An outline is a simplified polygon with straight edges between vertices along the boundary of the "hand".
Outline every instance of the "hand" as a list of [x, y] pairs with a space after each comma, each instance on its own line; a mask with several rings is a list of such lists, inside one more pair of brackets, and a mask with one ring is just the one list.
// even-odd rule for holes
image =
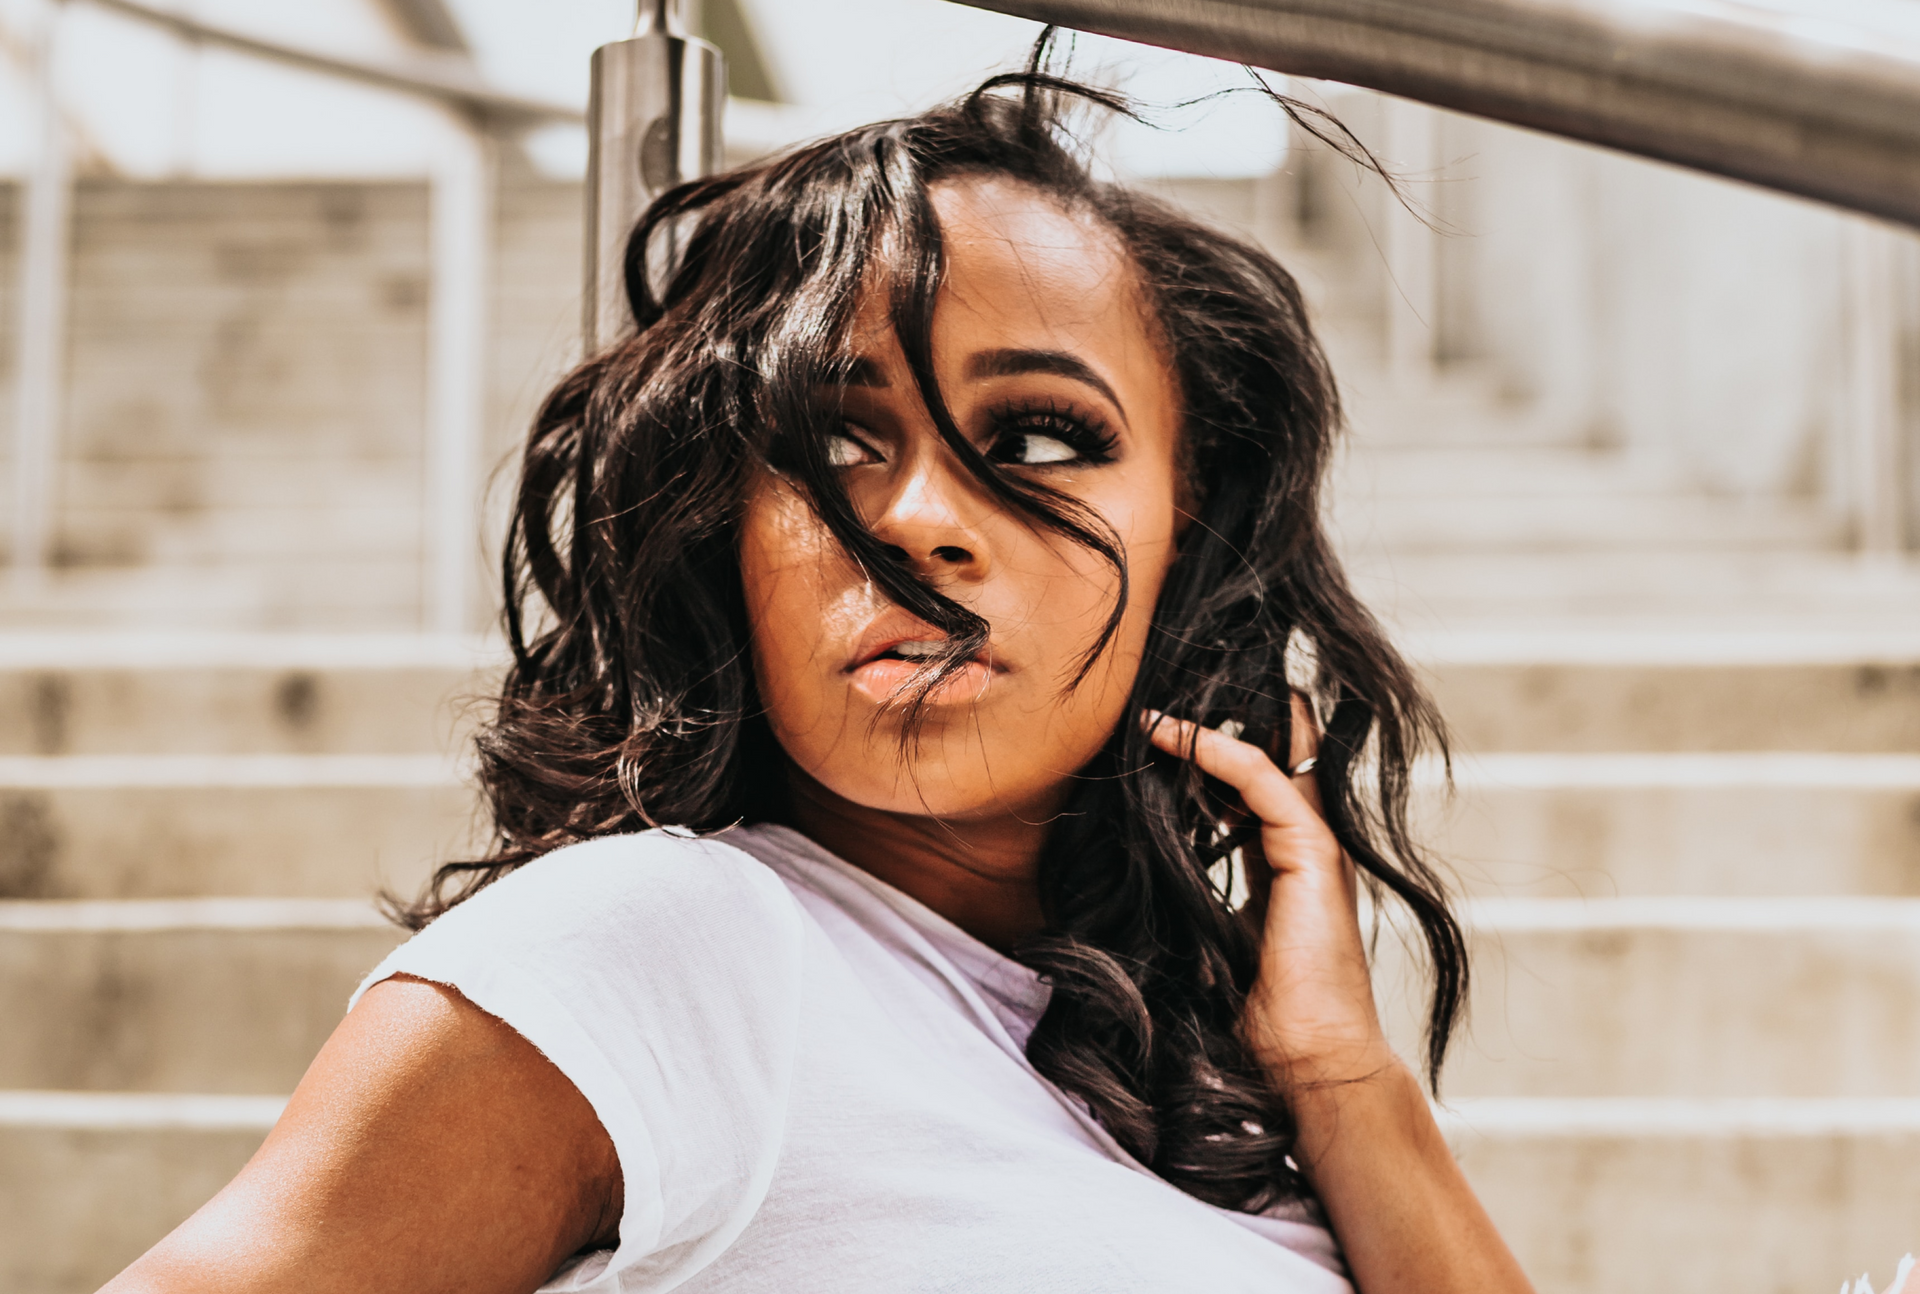
[[[1357, 913], [1357, 875], [1318, 811], [1316, 788], [1310, 777], [1288, 778], [1261, 749], [1213, 730], [1151, 713], [1145, 717], [1154, 744], [1237, 789], [1246, 810], [1259, 818], [1262, 861], [1249, 858], [1250, 880], [1270, 868], [1259, 964], [1242, 1027], [1249, 1047], [1280, 1083], [1296, 1121], [1293, 1153], [1325, 1208], [1357, 1288], [1364, 1294], [1418, 1289], [1425, 1294], [1532, 1294], [1532, 1288], [1474, 1194], [1438, 1127], [1415, 1076], [1395, 1058], [1380, 1029]], [[1304, 703], [1295, 697], [1293, 766], [1315, 753], [1318, 738]]]
[[[1253, 1053], [1287, 1088], [1353, 1081], [1398, 1065], [1380, 1027], [1358, 916], [1356, 872], [1319, 812], [1317, 787], [1309, 773], [1290, 779], [1259, 747], [1187, 721], [1147, 712], [1150, 738], [1159, 749], [1194, 761], [1202, 771], [1236, 789], [1246, 810], [1261, 821], [1259, 857], [1247, 857], [1255, 913], [1264, 908], [1260, 968], [1249, 998], [1243, 1029]], [[1295, 695], [1291, 760], [1295, 767], [1317, 752], [1318, 735], [1304, 700]], [[1271, 875], [1264, 896], [1259, 889], [1263, 872]]]

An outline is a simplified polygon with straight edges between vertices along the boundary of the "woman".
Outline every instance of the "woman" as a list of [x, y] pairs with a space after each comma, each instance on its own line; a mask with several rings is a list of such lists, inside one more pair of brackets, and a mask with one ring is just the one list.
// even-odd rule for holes
[[480, 749], [499, 839], [492, 857], [445, 868], [407, 920], [422, 932], [374, 972], [257, 1156], [222, 1194], [109, 1287], [117, 1291], [614, 1290], [1510, 1291], [1528, 1289], [1432, 1123], [1420, 1084], [1381, 1037], [1357, 912], [1359, 878], [1410, 907], [1436, 967], [1428, 1066], [1438, 1068], [1465, 984], [1460, 935], [1404, 829], [1408, 763], [1439, 725], [1407, 670], [1348, 591], [1318, 520], [1318, 487], [1338, 417], [1334, 387], [1291, 278], [1262, 253], [1092, 177], [1062, 142], [1061, 103], [1108, 98], [1029, 71], [925, 116], [866, 128], [664, 196], [634, 233], [627, 274], [639, 335], [586, 363], [549, 398], [528, 445], [505, 570], [515, 663]]

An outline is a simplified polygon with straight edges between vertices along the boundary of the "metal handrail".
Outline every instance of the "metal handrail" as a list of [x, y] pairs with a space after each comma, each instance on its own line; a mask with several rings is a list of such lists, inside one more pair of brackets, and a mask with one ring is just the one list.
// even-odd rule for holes
[[976, 7], [1298, 75], [1342, 82], [1748, 182], [1920, 226], [1920, 50], [1864, 40], [1836, 20], [1796, 24], [1754, 8], [1704, 4], [1666, 10], [1635, 0], [965, 0]]
[[583, 123], [586, 114], [579, 108], [501, 92], [483, 82], [468, 56], [451, 53], [443, 57], [421, 55], [402, 60], [370, 60], [325, 53], [271, 41], [129, 0], [89, 0], [100, 7], [166, 30], [183, 39], [228, 48], [264, 59], [444, 102], [507, 129], [549, 122]]

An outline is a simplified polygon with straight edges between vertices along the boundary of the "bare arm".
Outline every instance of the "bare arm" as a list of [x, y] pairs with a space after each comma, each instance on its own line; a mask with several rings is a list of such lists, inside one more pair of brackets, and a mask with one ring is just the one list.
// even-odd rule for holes
[[613, 1145], [585, 1098], [531, 1043], [448, 988], [412, 979], [392, 979], [369, 989], [322, 1049], [261, 1149], [222, 1192], [107, 1286], [103, 1294], [327, 1294], [387, 1290], [481, 1294], [533, 1291], [573, 1252], [614, 1242], [622, 1209], [622, 1184]]
[[[1319, 814], [1311, 778], [1289, 779], [1258, 747], [1169, 718], [1154, 728], [1154, 742], [1171, 753], [1191, 756], [1204, 771], [1233, 786], [1262, 825], [1261, 848], [1273, 874], [1265, 912], [1261, 969], [1248, 1004], [1245, 1028], [1250, 1044], [1287, 1090], [1299, 1130], [1295, 1155], [1325, 1207], [1362, 1294], [1530, 1294], [1533, 1289], [1463, 1176], [1433, 1118], [1417, 1079], [1393, 1053], [1379, 1024], [1357, 911], [1357, 876]], [[1315, 743], [1310, 717], [1296, 701], [1294, 764], [1313, 754]]]

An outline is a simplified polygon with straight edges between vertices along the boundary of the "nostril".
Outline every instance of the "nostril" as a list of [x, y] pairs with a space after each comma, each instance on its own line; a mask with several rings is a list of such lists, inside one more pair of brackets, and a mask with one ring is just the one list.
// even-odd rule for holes
[[882, 548], [887, 558], [897, 564], [906, 564], [912, 561], [907, 550], [897, 545], [883, 544]]
[[966, 549], [955, 546], [941, 546], [933, 549], [933, 555], [940, 560], [956, 564], [964, 563], [971, 560], [971, 555]]

